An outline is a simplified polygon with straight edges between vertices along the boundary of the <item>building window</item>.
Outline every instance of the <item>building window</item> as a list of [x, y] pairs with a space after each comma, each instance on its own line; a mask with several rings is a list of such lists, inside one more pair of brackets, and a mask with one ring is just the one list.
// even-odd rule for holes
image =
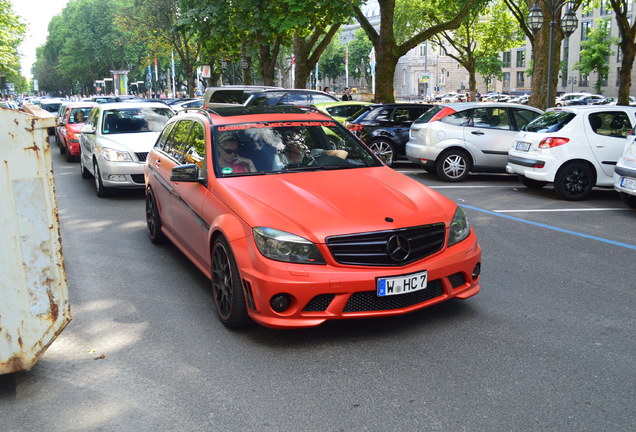
[[590, 2], [589, 0], [585, 0], [582, 4], [580, 8], [580, 9], [582, 12], [582, 17], [591, 17], [592, 15], [592, 8], [590, 8]]
[[612, 10], [611, 5], [608, 4], [607, 5], [605, 1], [601, 1], [600, 8], [600, 15], [606, 15], [611, 14]]
[[511, 67], [511, 54], [513, 54], [509, 51], [503, 53], [503, 66], [504, 68], [508, 68]]
[[600, 77], [600, 82], [601, 86], [608, 86], [608, 76], [606, 75]]
[[406, 86], [407, 84], [407, 71], [405, 68], [403, 71], [403, 86]]
[[587, 40], [590, 29], [591, 31], [592, 26], [592, 22], [590, 21], [583, 21], [581, 24], [581, 41]]
[[517, 74], [517, 88], [521, 88], [525, 87], [524, 72], [522, 71], [518, 71]]
[[518, 50], [516, 53], [516, 66], [519, 67], [525, 67], [525, 50]]
[[427, 46], [425, 42], [424, 44], [422, 44], [418, 45], [419, 55], [421, 57], [422, 57], [426, 56]]
[[441, 85], [445, 85], [446, 83], [446, 69], [442, 68], [441, 71], [441, 73], [439, 77], [439, 81], [438, 84]]
[[581, 74], [579, 80], [579, 86], [582, 87], [588, 87], [589, 85], [589, 76], [584, 74]]
[[510, 88], [510, 72], [505, 72], [504, 75], [503, 80], [503, 84], [504, 88]]

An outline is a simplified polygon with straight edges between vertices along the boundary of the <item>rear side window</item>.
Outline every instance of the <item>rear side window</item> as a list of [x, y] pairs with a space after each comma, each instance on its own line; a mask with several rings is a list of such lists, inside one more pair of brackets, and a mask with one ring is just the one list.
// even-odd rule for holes
[[539, 116], [541, 114], [534, 111], [523, 109], [514, 108], [512, 109], [516, 124], [517, 130], [522, 130], [529, 123]]
[[564, 111], [554, 111], [550, 112], [544, 113], [531, 122], [527, 124], [524, 130], [530, 132], [536, 132], [543, 133], [556, 132], [560, 130], [572, 120], [575, 116], [575, 114]]
[[489, 107], [485, 108], [480, 108], [474, 109], [472, 118], [473, 118], [473, 127], [489, 128], [509, 130], [510, 128], [507, 109], [504, 108]]
[[388, 121], [390, 117], [392, 110], [393, 109], [381, 109], [376, 115], [374, 119], [376, 121]]
[[250, 95], [242, 90], [219, 90], [214, 92], [210, 98], [210, 102], [215, 103], [220, 103], [243, 104], [248, 98]]
[[463, 111], [459, 111], [444, 117], [440, 119], [440, 122], [447, 124], [458, 126], [463, 126], [467, 124], [469, 120], [470, 116], [469, 117], [470, 110], [465, 110]]
[[434, 115], [441, 111], [444, 107], [439, 105], [438, 105], [431, 108], [425, 112], [420, 117], [416, 119], [414, 123], [416, 124], [427, 123], [432, 119]]
[[184, 120], [176, 123], [176, 125], [173, 129], [169, 139], [164, 146], [164, 151], [176, 159], [180, 163], [185, 163], [184, 155], [185, 156], [189, 141], [188, 140], [192, 123], [191, 121]]
[[596, 134], [606, 136], [623, 138], [627, 137], [631, 128], [631, 124], [626, 113], [621, 111], [617, 111], [615, 112], [599, 112], [590, 114], [588, 120], [592, 129]]

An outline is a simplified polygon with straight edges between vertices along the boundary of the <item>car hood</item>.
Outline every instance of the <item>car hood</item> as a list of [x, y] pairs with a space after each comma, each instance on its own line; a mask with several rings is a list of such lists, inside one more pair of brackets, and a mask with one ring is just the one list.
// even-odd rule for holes
[[158, 132], [138, 132], [134, 133], [124, 133], [108, 135], [102, 135], [99, 142], [101, 146], [120, 150], [136, 152], [149, 152], [155, 143], [160, 133]]
[[80, 130], [82, 126], [84, 126], [85, 123], [75, 123], [71, 124], [67, 123], [66, 125], [67, 129], [77, 134], [80, 133]]
[[251, 227], [261, 226], [277, 229], [299, 235], [316, 243], [323, 243], [326, 236], [387, 230], [443, 222], [448, 226], [454, 214], [456, 204], [425, 186], [387, 167], [352, 169], [227, 178], [220, 179], [213, 191], [225, 202]]

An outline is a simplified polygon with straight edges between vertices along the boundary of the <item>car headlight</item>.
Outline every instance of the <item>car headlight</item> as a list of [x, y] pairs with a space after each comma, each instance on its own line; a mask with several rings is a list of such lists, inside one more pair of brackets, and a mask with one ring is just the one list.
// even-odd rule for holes
[[124, 151], [119, 151], [109, 148], [102, 148], [102, 152], [104, 159], [114, 162], [131, 162], [133, 161], [129, 153]]
[[258, 249], [263, 256], [273, 260], [293, 263], [312, 264], [325, 264], [324, 259], [318, 250], [315, 244], [306, 239], [290, 233], [270, 228], [260, 227], [253, 228], [254, 239]]
[[451, 246], [455, 244], [460, 242], [468, 237], [470, 233], [470, 224], [466, 215], [463, 209], [458, 206], [454, 216], [451, 222], [449, 230], [449, 237], [448, 246]]

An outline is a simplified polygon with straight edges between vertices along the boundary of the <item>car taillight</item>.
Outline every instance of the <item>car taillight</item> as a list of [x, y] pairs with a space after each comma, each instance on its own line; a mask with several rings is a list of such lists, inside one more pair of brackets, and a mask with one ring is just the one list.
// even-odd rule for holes
[[554, 137], [549, 137], [541, 140], [538, 146], [538, 148], [545, 149], [560, 146], [565, 144], [570, 141], [569, 140], [568, 138]]
[[349, 122], [345, 122], [344, 125], [346, 128], [353, 132], [357, 131], [361, 131], [363, 129], [363, 125]]
[[445, 117], [452, 114], [456, 113], [456, 111], [449, 107], [444, 107], [444, 108], [434, 115], [428, 122], [432, 122], [440, 120]]

